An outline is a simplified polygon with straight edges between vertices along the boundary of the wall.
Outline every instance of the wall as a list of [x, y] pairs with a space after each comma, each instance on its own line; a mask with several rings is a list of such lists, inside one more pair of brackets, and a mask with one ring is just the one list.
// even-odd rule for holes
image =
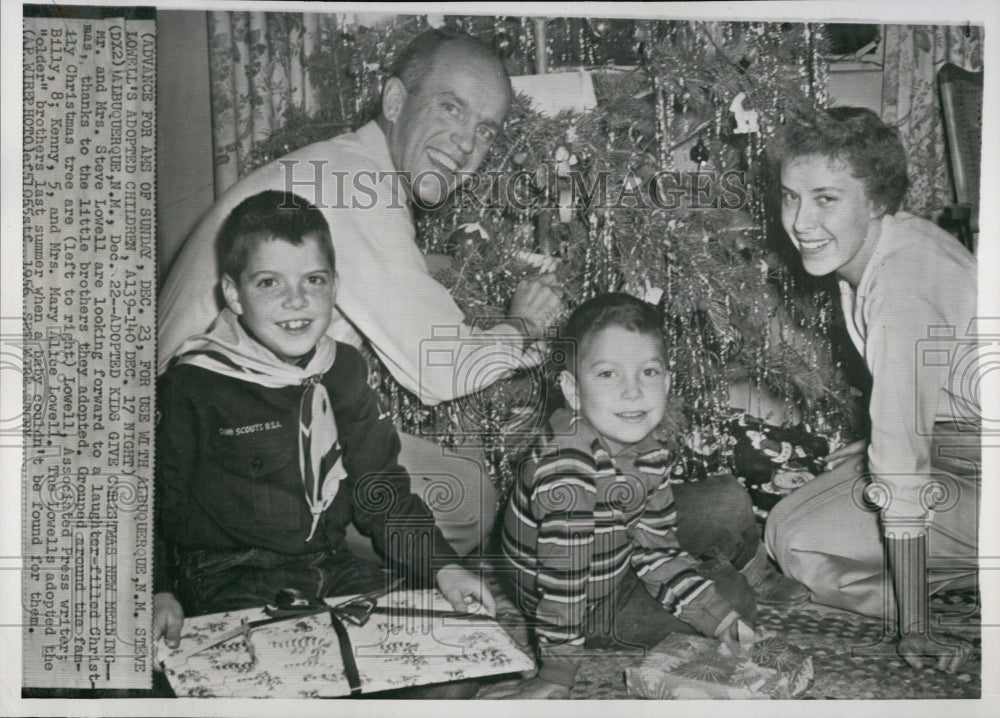
[[832, 105], [843, 106], [848, 105], [866, 107], [881, 115], [882, 109], [882, 94], [883, 72], [881, 63], [840, 62], [831, 64], [828, 85]]
[[198, 220], [214, 201], [213, 164], [209, 79], [207, 14], [200, 11], [161, 11], [157, 12], [158, 51], [157, 88], [157, 248], [158, 274], [161, 284], [181, 244]]

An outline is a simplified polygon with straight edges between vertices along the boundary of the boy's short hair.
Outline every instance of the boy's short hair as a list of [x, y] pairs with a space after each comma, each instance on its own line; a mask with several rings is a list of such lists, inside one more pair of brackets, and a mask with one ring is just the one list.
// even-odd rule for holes
[[288, 192], [268, 190], [245, 199], [231, 211], [220, 229], [217, 240], [217, 255], [220, 276], [227, 275], [238, 285], [240, 277], [247, 264], [250, 253], [260, 242], [278, 239], [299, 247], [308, 235], [319, 235], [321, 249], [328, 260], [331, 271], [335, 271], [335, 254], [327, 221], [320, 210], [302, 197]]
[[789, 119], [767, 151], [772, 159], [783, 164], [807, 155], [817, 155], [845, 161], [854, 176], [864, 184], [867, 198], [888, 215], [894, 215], [899, 209], [908, 187], [906, 154], [898, 130], [882, 121], [874, 111], [860, 107], [836, 107]]
[[626, 293], [616, 292], [600, 295], [584, 302], [574, 309], [565, 324], [562, 335], [565, 340], [565, 350], [566, 358], [562, 367], [577, 377], [579, 355], [583, 353], [585, 344], [595, 334], [608, 327], [615, 326], [644, 335], [656, 337], [666, 353], [663, 319], [657, 307]]

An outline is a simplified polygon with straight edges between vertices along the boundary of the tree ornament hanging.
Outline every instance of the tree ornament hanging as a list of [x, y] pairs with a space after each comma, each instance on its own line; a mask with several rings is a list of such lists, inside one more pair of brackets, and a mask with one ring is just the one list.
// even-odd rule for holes
[[578, 160], [575, 154], [572, 154], [566, 146], [560, 144], [555, 151], [555, 171], [557, 176], [562, 178], [569, 177], [573, 165], [577, 164]]
[[516, 48], [516, 39], [506, 29], [501, 28], [494, 34], [493, 41], [493, 46], [499, 56], [503, 58], [508, 58], [513, 54]]
[[705, 144], [703, 138], [699, 136], [699, 138], [697, 142], [690, 152], [690, 159], [695, 162], [700, 166], [708, 162], [710, 158], [710, 153], [708, 148]]
[[489, 233], [478, 223], [465, 223], [456, 228], [455, 235], [461, 230], [467, 236], [461, 237], [461, 245], [466, 252], [475, 252], [481, 243], [489, 240]]
[[556, 149], [554, 155], [555, 162], [554, 171], [557, 185], [558, 215], [560, 223], [567, 224], [572, 220], [575, 202], [571, 183], [568, 179], [572, 171], [572, 167], [578, 163], [577, 157], [564, 145], [559, 145]]
[[733, 131], [737, 134], [747, 134], [759, 132], [758, 113], [754, 110], [745, 108], [746, 93], [741, 92], [734, 98], [729, 107], [734, 116], [736, 122], [736, 126]]
[[601, 19], [595, 20], [588, 21], [588, 25], [592, 34], [598, 39], [602, 39], [606, 37], [610, 31], [611, 27], [609, 21], [605, 19]]
[[356, 79], [364, 74], [364, 64], [360, 57], [356, 56], [352, 56], [345, 67], [345, 74], [352, 79]]

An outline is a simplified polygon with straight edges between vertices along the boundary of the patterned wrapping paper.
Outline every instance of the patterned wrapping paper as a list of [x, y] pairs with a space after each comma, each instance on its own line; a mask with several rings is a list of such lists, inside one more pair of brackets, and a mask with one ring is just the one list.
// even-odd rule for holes
[[[296, 618], [252, 630], [248, 644], [242, 635], [193, 655], [194, 651], [228, 630], [239, 626], [243, 619], [250, 621], [268, 618], [262, 609], [248, 609], [186, 619], [179, 648], [171, 649], [159, 642], [154, 660], [162, 661], [167, 678], [178, 697], [262, 697], [289, 698], [346, 696], [350, 694], [337, 637], [327, 614]], [[533, 670], [534, 663], [495, 621], [486, 616], [474, 619], [415, 616], [389, 616], [375, 612], [363, 627], [346, 622], [365, 694], [413, 686]], [[379, 599], [379, 606], [421, 610], [452, 611], [450, 604], [435, 590], [392, 593]], [[347, 596], [326, 601], [332, 605], [345, 601]]]
[[744, 655], [736, 656], [721, 641], [693, 635], [672, 634], [651, 650], [648, 656], [638, 666], [625, 669], [629, 695], [651, 699], [789, 699], [801, 695], [813, 680], [812, 659], [777, 636], [766, 637], [747, 649]]
[[748, 490], [757, 513], [763, 517], [785, 496], [825, 471], [822, 461], [830, 450], [841, 443], [838, 437], [832, 441], [824, 437], [810, 432], [802, 425], [794, 427], [781, 427], [772, 425], [748, 415], [744, 415], [730, 423], [730, 431], [736, 438], [734, 453], [734, 471]]

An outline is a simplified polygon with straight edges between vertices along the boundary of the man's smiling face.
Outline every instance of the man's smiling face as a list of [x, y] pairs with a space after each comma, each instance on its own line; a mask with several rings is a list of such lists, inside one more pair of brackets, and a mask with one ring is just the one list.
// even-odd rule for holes
[[500, 130], [509, 106], [508, 82], [498, 61], [468, 51], [460, 45], [450, 43], [440, 47], [433, 59], [430, 70], [413, 92], [406, 92], [398, 78], [391, 79], [383, 105], [383, 111], [390, 125], [387, 137], [391, 157], [397, 170], [408, 176], [414, 200], [431, 207], [443, 202], [456, 187], [461, 174], [477, 170]]

